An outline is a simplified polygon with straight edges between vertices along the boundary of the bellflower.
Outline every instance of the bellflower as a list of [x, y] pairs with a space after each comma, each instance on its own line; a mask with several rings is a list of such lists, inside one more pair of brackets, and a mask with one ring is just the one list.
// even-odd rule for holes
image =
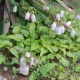
[[28, 65], [24, 66], [20, 66], [20, 73], [24, 75], [28, 75], [29, 73], [29, 69]]
[[17, 11], [17, 6], [15, 5], [13, 9], [13, 12], [16, 13]]
[[69, 27], [71, 25], [71, 21], [69, 21], [65, 24]]
[[75, 36], [75, 31], [76, 30], [72, 29], [70, 34], [72, 37]]
[[65, 32], [65, 28], [62, 24], [61, 28], [61, 32], [64, 33]]
[[30, 64], [31, 66], [34, 65], [35, 61], [34, 58], [31, 58]]
[[34, 14], [32, 14], [31, 17], [31, 21], [34, 22], [36, 21], [36, 18]]
[[75, 17], [78, 19], [80, 19], [80, 14], [79, 14]]
[[56, 32], [59, 36], [62, 32], [61, 31], [61, 27], [56, 27]]
[[30, 19], [30, 12], [27, 12], [25, 15], [25, 19], [28, 20]]
[[26, 52], [25, 56], [28, 58], [30, 58], [30, 53], [28, 52]]
[[25, 66], [26, 65], [25, 58], [23, 56], [20, 60], [20, 65]]
[[60, 15], [62, 18], [64, 16], [64, 12], [65, 11], [61, 10]]
[[60, 21], [60, 14], [57, 14], [56, 17], [57, 20]]
[[56, 28], [56, 22], [53, 22], [51, 28], [53, 30], [57, 29]]

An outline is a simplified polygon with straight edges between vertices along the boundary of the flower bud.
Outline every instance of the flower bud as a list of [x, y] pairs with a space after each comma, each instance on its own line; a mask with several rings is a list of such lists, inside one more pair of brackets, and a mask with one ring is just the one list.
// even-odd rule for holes
[[36, 18], [34, 14], [32, 14], [31, 17], [31, 21], [34, 22], [36, 21]]
[[62, 24], [61, 28], [61, 32], [64, 33], [65, 32], [65, 28]]
[[13, 12], [16, 13], [17, 11], [17, 6], [15, 5], [13, 9]]
[[49, 6], [43, 6], [43, 10], [47, 11], [48, 13], [49, 9]]
[[52, 26], [51, 27], [52, 30], [55, 30], [56, 28], [56, 22], [53, 22]]
[[64, 16], [64, 12], [65, 11], [61, 10], [60, 15], [62, 18]]
[[20, 60], [20, 65], [25, 66], [26, 65], [25, 58], [23, 56]]
[[25, 56], [28, 58], [30, 58], [30, 53], [28, 52], [26, 52]]
[[75, 36], [75, 31], [76, 30], [72, 29], [70, 34], [72, 37]]
[[59, 36], [62, 32], [61, 31], [61, 27], [56, 27], [56, 32]]
[[20, 66], [20, 73], [24, 75], [28, 75], [29, 73], [29, 69], [28, 65], [24, 66]]
[[28, 20], [30, 19], [30, 12], [27, 12], [25, 15], [25, 19]]
[[60, 14], [57, 14], [56, 17], [57, 20], [60, 21]]
[[69, 27], [71, 25], [71, 21], [69, 21], [65, 24]]

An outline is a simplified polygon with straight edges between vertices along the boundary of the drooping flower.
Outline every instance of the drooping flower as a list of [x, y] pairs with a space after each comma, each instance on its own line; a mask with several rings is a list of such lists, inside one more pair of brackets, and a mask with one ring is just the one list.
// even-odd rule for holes
[[28, 52], [26, 52], [25, 56], [28, 58], [30, 58], [30, 53]]
[[43, 5], [43, 10], [47, 11], [48, 13], [49, 9], [49, 6], [45, 5], [44, 7]]
[[30, 19], [30, 12], [27, 12], [25, 15], [25, 19], [28, 20]]
[[71, 21], [69, 21], [65, 24], [69, 27], [71, 25]]
[[61, 27], [61, 32], [64, 33], [65, 31], [65, 27], [63, 25], [59, 27]]
[[79, 14], [75, 17], [78, 19], [80, 19], [80, 14]]
[[72, 29], [70, 34], [72, 37], [75, 36], [75, 31], [76, 30]]
[[36, 18], [34, 14], [32, 14], [31, 17], [31, 21], [34, 22], [36, 21]]
[[60, 15], [61, 14], [57, 13], [56, 18], [58, 21], [62, 20], [60, 19]]
[[25, 58], [23, 56], [20, 60], [20, 65], [22, 66], [26, 66]]
[[29, 69], [28, 65], [24, 66], [20, 66], [20, 73], [24, 75], [28, 75], [29, 73]]
[[62, 18], [64, 16], [64, 12], [65, 11], [61, 10], [60, 15]]
[[59, 36], [62, 32], [61, 29], [61, 27], [56, 27], [56, 32]]
[[53, 22], [51, 28], [53, 30], [57, 29], [56, 28], [56, 22]]
[[35, 64], [35, 60], [32, 56], [30, 63], [31, 66]]
[[16, 13], [17, 11], [17, 6], [15, 5], [13, 9], [13, 12]]

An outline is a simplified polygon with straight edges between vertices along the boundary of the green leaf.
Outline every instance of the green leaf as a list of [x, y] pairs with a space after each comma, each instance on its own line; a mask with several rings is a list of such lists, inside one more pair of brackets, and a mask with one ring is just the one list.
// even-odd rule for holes
[[43, 41], [42, 44], [45, 48], [47, 48], [52, 54], [53, 52], [51, 45], [49, 41]]
[[29, 38], [25, 40], [24, 43], [26, 45], [31, 45], [31, 39]]
[[13, 33], [19, 33], [20, 31], [20, 26], [15, 26], [13, 29]]
[[35, 50], [40, 48], [40, 45], [36, 42], [35, 42], [31, 44], [31, 50]]
[[5, 47], [12, 47], [13, 45], [10, 41], [4, 40], [6, 41], [1, 41], [0, 44], [0, 48]]
[[80, 64], [76, 64], [78, 65], [75, 65], [74, 69], [76, 72], [80, 72]]
[[30, 76], [29, 80], [36, 80], [37, 78], [37, 73], [34, 71], [33, 71]]
[[35, 31], [36, 27], [35, 23], [30, 23], [29, 28], [29, 32]]
[[66, 78], [66, 75], [63, 73], [59, 73], [59, 78], [57, 79], [62, 80]]
[[40, 56], [42, 56], [46, 53], [47, 53], [48, 50], [46, 48], [42, 47], [41, 46], [41, 51]]
[[66, 58], [62, 57], [60, 61], [64, 66], [69, 66], [69, 62]]
[[18, 58], [19, 58], [19, 54], [18, 53], [14, 48], [10, 48], [10, 50], [11, 54]]
[[58, 51], [58, 48], [55, 46], [51, 46], [53, 51], [56, 52]]
[[51, 71], [56, 65], [55, 63], [48, 63], [44, 65], [42, 65], [42, 67], [40, 69], [41, 74], [45, 77], [47, 76], [47, 73]]
[[12, 62], [10, 63], [11, 65], [15, 64], [19, 64], [19, 62], [17, 58], [12, 58]]
[[79, 60], [80, 58], [80, 52], [77, 52], [73, 57], [73, 62], [75, 62]]
[[30, 36], [29, 35], [29, 32], [27, 30], [21, 29], [22, 34], [26, 37]]
[[14, 40], [18, 42], [22, 41], [24, 39], [23, 35], [19, 34], [14, 34], [16, 35], [10, 35], [8, 36], [9, 38]]
[[2, 54], [0, 54], [0, 64], [4, 63], [6, 61], [6, 57]]

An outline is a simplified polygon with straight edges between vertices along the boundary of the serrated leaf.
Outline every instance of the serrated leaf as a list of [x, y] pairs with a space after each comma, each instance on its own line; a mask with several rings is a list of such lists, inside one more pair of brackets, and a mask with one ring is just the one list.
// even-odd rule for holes
[[24, 39], [23, 35], [19, 34], [14, 34], [16, 35], [9, 35], [8, 38], [12, 39], [18, 42], [22, 41]]
[[64, 66], [69, 66], [69, 62], [66, 58], [62, 57], [60, 61]]
[[41, 46], [41, 51], [40, 56], [42, 56], [46, 53], [47, 53], [48, 50], [46, 48], [42, 47]]
[[12, 47], [13, 44], [9, 41], [4, 40], [6, 41], [1, 41], [0, 44], [0, 48], [5, 47]]
[[30, 36], [29, 35], [29, 32], [26, 30], [21, 30], [22, 34], [26, 37]]
[[20, 26], [15, 26], [13, 29], [13, 33], [19, 33], [20, 31]]
[[57, 65], [54, 63], [48, 63], [44, 65], [42, 65], [42, 67], [40, 69], [41, 74], [44, 76], [46, 76], [48, 72], [49, 72]]
[[6, 61], [6, 57], [2, 54], [0, 54], [0, 64], [4, 63]]
[[19, 58], [19, 54], [18, 53], [14, 48], [10, 48], [10, 50], [11, 54], [18, 58]]
[[35, 42], [31, 44], [31, 50], [34, 50], [39, 49], [40, 46], [39, 45], [37, 42]]
[[76, 65], [75, 65], [74, 69], [76, 72], [80, 72], [80, 64]]
[[73, 57], [73, 62], [75, 62], [79, 60], [80, 58], [80, 52], [77, 52]]
[[30, 76], [29, 80], [36, 80], [37, 78], [37, 73], [34, 71], [33, 71]]

